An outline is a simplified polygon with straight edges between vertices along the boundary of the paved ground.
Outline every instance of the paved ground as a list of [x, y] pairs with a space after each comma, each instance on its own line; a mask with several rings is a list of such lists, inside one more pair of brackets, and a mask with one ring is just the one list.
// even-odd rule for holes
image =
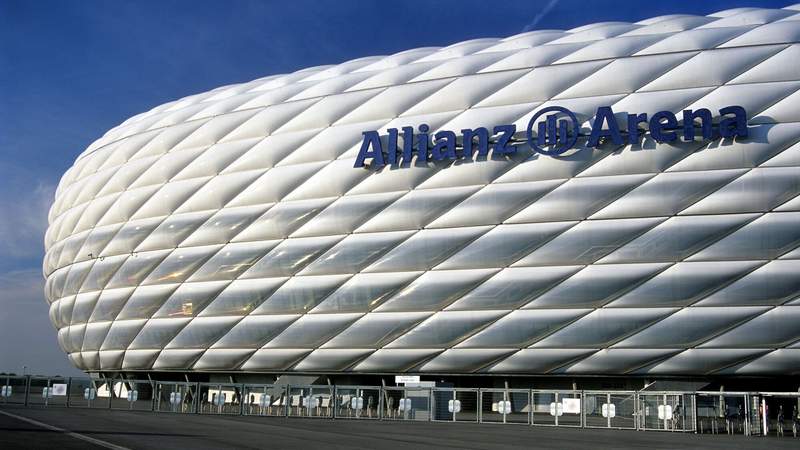
[[681, 448], [726, 449], [800, 449], [800, 439], [768, 437], [718, 436], [671, 433], [584, 429], [548, 428], [514, 425], [385, 422], [343, 420], [327, 420], [224, 416], [179, 415], [120, 411], [75, 409], [37, 409], [5, 406], [0, 409], [0, 449], [139, 449], [316, 449], [486, 449], [534, 448], [579, 450], [584, 449], [670, 449]]

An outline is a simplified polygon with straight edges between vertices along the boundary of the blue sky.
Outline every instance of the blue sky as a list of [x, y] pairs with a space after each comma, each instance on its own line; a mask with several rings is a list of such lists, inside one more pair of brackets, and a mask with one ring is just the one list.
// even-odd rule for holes
[[0, 370], [21, 371], [23, 364], [40, 373], [76, 374], [58, 347], [48, 319], [41, 270], [46, 213], [61, 174], [91, 142], [128, 117], [168, 101], [224, 85], [323, 64], [332, 64], [364, 56], [393, 53], [420, 46], [441, 46], [478, 37], [503, 37], [534, 29], [565, 29], [600, 21], [636, 21], [663, 14], [683, 13], [703, 15], [738, 6], [784, 7], [791, 1], [697, 1], [641, 2], [613, 0], [582, 1], [574, 0], [481, 1], [473, 0], [409, 1], [351, 0], [231, 1], [171, 0], [151, 1], [87, 0], [60, 1], [0, 0]]

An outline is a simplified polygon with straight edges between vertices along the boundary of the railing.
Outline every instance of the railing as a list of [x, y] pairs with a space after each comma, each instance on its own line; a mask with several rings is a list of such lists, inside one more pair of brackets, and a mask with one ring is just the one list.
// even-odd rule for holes
[[[45, 408], [86, 408], [143, 411], [180, 414], [209, 414], [366, 420], [390, 420], [485, 423], [567, 427], [628, 429], [632, 430], [757, 435], [767, 433], [789, 436], [800, 427], [800, 418], [791, 414], [793, 404], [800, 410], [800, 394], [796, 392], [681, 392], [513, 389], [491, 388], [457, 388], [402, 386], [396, 387], [349, 385], [292, 385], [178, 382], [121, 379], [73, 378], [2, 375], [0, 379], [0, 404]], [[783, 423], [777, 420], [776, 411], [763, 411], [769, 400], [788, 404]]]

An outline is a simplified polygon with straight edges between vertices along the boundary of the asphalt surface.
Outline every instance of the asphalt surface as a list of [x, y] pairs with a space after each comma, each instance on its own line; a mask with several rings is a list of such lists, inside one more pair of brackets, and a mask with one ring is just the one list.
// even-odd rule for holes
[[588, 449], [670, 449], [680, 448], [707, 449], [800, 449], [800, 438], [754, 437], [615, 430], [554, 428], [518, 425], [340, 420], [234, 416], [186, 415], [87, 409], [42, 409], [5, 406], [0, 409], [0, 449], [144, 449], [380, 449], [495, 449], [534, 448], [575, 450]]

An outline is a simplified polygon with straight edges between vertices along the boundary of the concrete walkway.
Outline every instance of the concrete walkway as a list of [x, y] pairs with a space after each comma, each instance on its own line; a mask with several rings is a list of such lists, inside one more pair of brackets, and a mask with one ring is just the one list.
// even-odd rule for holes
[[78, 449], [109, 448], [118, 450], [129, 449], [344, 449], [497, 449], [534, 448], [576, 450], [585, 449], [674, 449], [678, 448], [707, 449], [800, 449], [800, 438], [752, 437], [610, 430], [554, 428], [517, 425], [339, 420], [292, 419], [267, 417], [187, 415], [84, 409], [0, 407], [0, 449]]

